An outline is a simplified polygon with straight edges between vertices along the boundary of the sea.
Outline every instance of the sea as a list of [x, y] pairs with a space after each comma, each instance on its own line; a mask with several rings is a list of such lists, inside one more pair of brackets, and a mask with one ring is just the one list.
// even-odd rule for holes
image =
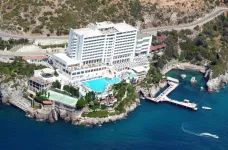
[[[170, 94], [169, 97], [180, 101], [187, 99], [198, 104], [198, 110], [194, 111], [171, 104], [163, 103], [156, 104], [147, 100], [141, 100], [141, 105], [125, 119], [112, 123], [105, 124], [101, 126], [90, 127], [76, 126], [61, 120], [53, 124], [45, 122], [37, 122], [33, 119], [26, 117], [24, 113], [15, 107], [1, 104], [0, 107], [0, 150], [13, 150], [17, 149], [22, 150], [228, 150], [228, 86], [218, 92], [213, 93], [201, 92], [200, 87], [206, 88], [205, 84], [206, 82], [202, 74], [191, 70], [183, 71], [173, 70], [168, 73], [168, 76], [180, 79], [180, 84], [177, 89]], [[194, 76], [198, 82], [195, 86], [191, 86], [190, 79]], [[212, 107], [212, 110], [203, 110], [202, 106]], [[186, 74], [187, 76], [183, 81], [180, 77], [180, 74]]]

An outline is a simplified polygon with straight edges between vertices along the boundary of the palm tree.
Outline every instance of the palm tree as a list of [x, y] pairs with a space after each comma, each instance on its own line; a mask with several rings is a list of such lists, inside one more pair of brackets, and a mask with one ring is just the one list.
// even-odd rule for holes
[[50, 92], [48, 92], [48, 99], [50, 96]]
[[46, 98], [47, 95], [47, 90], [45, 88], [44, 92]]

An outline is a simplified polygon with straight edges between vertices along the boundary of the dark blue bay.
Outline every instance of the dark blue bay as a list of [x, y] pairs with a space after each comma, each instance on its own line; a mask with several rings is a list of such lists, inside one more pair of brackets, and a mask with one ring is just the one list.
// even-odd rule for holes
[[[57, 123], [51, 124], [44, 122], [36, 122], [35, 120], [25, 117], [23, 112], [11, 106], [1, 105], [0, 108], [0, 133], [0, 150], [12, 150], [16, 149], [25, 150], [79, 150], [83, 149], [98, 150], [141, 150], [139, 149], [148, 150], [228, 150], [228, 88], [223, 89], [219, 92], [211, 94], [207, 94], [207, 92], [200, 92], [200, 87], [205, 85], [205, 81], [201, 73], [190, 71], [172, 71], [168, 74], [173, 77], [179, 78], [180, 74], [184, 73], [188, 76], [185, 80], [181, 80], [179, 87], [169, 95], [172, 99], [181, 100], [188, 99], [197, 103], [200, 102], [198, 111], [193, 111], [173, 105], [164, 103], [160, 104], [156, 104], [142, 99], [140, 106], [124, 120], [114, 123], [106, 124], [100, 127], [93, 127], [93, 128], [74, 126], [63, 121], [58, 121]], [[190, 84], [190, 77], [195, 76], [198, 81], [198, 85], [192, 87]], [[202, 133], [207, 133], [219, 136], [219, 139], [216, 139], [211, 136], [207, 136]], [[212, 108], [212, 110], [208, 111], [201, 109], [202, 106], [208, 106]], [[202, 97], [205, 97], [202, 101]]]

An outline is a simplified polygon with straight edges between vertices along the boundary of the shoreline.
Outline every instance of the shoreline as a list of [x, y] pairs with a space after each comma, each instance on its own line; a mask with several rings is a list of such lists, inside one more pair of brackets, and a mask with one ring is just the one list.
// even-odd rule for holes
[[34, 109], [31, 104], [31, 101], [23, 96], [23, 83], [25, 83], [26, 78], [22, 80], [18, 80], [16, 81], [22, 83], [22, 85], [18, 86], [17, 88], [13, 87], [14, 88], [11, 87], [13, 83], [12, 81], [7, 83], [3, 83], [0, 85], [1, 99], [0, 99], [3, 104], [9, 104], [20, 109], [20, 110], [24, 111], [26, 116], [33, 118], [37, 121], [46, 121], [52, 123], [53, 123], [59, 120], [59, 119], [63, 119], [65, 121], [70, 122], [74, 125], [90, 126], [113, 122], [124, 119], [130, 113], [136, 109], [140, 104], [140, 99], [136, 99], [133, 103], [126, 107], [125, 106], [126, 112], [116, 115], [101, 118], [81, 117], [82, 112], [83, 114], [84, 109], [80, 110], [76, 110], [72, 112], [62, 109], [56, 107], [48, 106], [44, 106], [40, 107], [43, 109]]
[[[74, 125], [90, 126], [103, 124], [113, 122], [124, 119], [130, 113], [136, 109], [140, 104], [140, 99], [136, 99], [133, 103], [125, 108], [127, 112], [116, 115], [100, 118], [82, 117], [81, 114], [82, 114], [84, 110], [76, 110], [72, 112], [58, 108], [54, 108], [45, 106], [40, 109], [34, 109], [31, 104], [29, 106], [29, 99], [25, 98], [23, 95], [23, 88], [22, 88], [25, 83], [25, 79], [19, 80], [19, 79], [15, 82], [21, 83], [23, 84], [16, 88], [14, 86], [12, 89], [13, 82], [5, 83], [1, 84], [0, 89], [1, 94], [2, 92], [2, 97], [1, 101], [6, 104], [11, 104], [24, 111], [26, 116], [36, 119], [36, 121], [47, 121], [51, 123], [53, 123], [61, 119], [66, 120], [64, 121], [70, 122]], [[177, 69], [184, 70], [180, 67], [185, 67], [186, 69], [190, 69], [204, 73], [206, 72], [206, 67], [201, 66], [197, 66], [189, 63], [182, 63], [176, 62], [174, 63], [170, 63], [171, 65], [161, 71], [164, 73], [166, 73], [174, 69]], [[159, 91], [167, 85], [167, 81], [163, 82], [161, 82], [157, 85], [150, 86], [152, 87], [148, 89], [147, 89], [137, 86], [137, 92], [139, 93], [140, 91], [146, 95], [146, 96], [150, 95], [150, 97], [154, 97]], [[26, 108], [21, 108], [22, 105], [28, 107]]]
[[124, 119], [140, 105], [140, 99], [135, 99], [137, 100], [130, 105], [125, 108], [127, 112], [116, 115], [106, 117], [102, 118], [98, 118], [84, 117], [79, 117], [75, 120], [72, 120], [72, 124], [77, 125], [89, 126], [100, 125], [108, 123], [110, 123], [118, 121]]
[[206, 73], [206, 67], [204, 66], [200, 66], [193, 64], [192, 64], [188, 62], [184, 62], [184, 63], [173, 60], [174, 61], [170, 61], [172, 62], [166, 64], [161, 71], [162, 74], [165, 74], [174, 69], [181, 70], [190, 69], [201, 72], [202, 73]]
[[170, 61], [172, 62], [166, 64], [164, 68], [161, 70], [162, 74], [165, 74], [174, 69], [180, 70], [191, 69], [191, 70], [198, 71], [204, 74], [204, 78], [207, 79], [208, 79], [206, 84], [207, 88], [207, 91], [210, 93], [216, 92], [220, 90], [222, 87], [223, 89], [225, 85], [228, 84], [228, 72], [215, 78], [211, 78], [212, 74], [212, 72], [211, 70], [206, 68], [206, 66], [200, 66], [186, 62], [182, 63], [175, 60]]

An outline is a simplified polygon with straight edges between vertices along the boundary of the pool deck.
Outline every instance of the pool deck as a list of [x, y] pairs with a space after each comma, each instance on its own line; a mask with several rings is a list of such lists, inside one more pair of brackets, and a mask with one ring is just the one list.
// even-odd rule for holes
[[122, 79], [132, 78], [136, 76], [136, 74], [129, 74], [123, 77], [117, 76], [119, 77], [115, 77], [111, 79], [106, 79], [105, 77], [99, 78], [83, 81], [82, 84], [83, 85], [87, 88], [88, 88], [93, 91], [98, 92], [105, 92], [106, 89], [108, 85], [111, 85], [116, 84], [120, 82], [121, 82]]
[[117, 77], [109, 80], [108, 80], [105, 78], [100, 78], [92, 80], [90, 80], [82, 82], [83, 85], [89, 88], [93, 91], [98, 92], [104, 92], [106, 89], [108, 85], [112, 85], [120, 82], [121, 80], [121, 79]]

